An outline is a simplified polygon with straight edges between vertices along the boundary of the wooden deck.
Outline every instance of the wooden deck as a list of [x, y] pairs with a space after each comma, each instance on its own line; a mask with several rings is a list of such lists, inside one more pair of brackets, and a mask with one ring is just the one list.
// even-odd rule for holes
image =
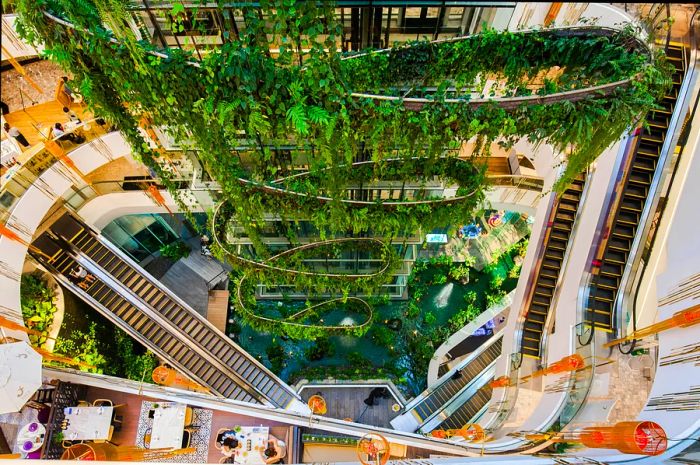
[[365, 384], [356, 386], [350, 385], [325, 385], [321, 387], [302, 387], [300, 394], [305, 403], [313, 395], [319, 392], [326, 401], [328, 411], [326, 416], [338, 419], [349, 419], [355, 422], [380, 427], [391, 428], [390, 421], [400, 413], [392, 411], [392, 407], [397, 401], [391, 396], [387, 398], [376, 398], [374, 406], [368, 406], [362, 401], [369, 397], [371, 391], [380, 385]]

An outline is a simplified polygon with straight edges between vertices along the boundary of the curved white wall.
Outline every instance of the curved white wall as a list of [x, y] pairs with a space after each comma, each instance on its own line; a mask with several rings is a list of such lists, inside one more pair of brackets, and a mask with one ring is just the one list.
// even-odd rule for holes
[[[43, 218], [56, 201], [73, 186], [81, 187], [85, 185], [81, 178], [60, 163], [56, 163], [44, 172], [34, 184], [30, 186], [13, 207], [6, 225], [24, 240], [30, 243], [34, 231], [38, 228]], [[4, 271], [0, 276], [0, 292], [3, 315], [22, 323], [20, 300], [20, 278], [27, 252], [26, 246], [2, 236], [0, 240], [0, 250], [1, 264]], [[130, 148], [120, 133], [112, 132], [72, 151], [68, 157], [83, 174], [87, 174], [117, 158], [130, 155]], [[26, 339], [25, 333], [5, 331], [12, 337]]]

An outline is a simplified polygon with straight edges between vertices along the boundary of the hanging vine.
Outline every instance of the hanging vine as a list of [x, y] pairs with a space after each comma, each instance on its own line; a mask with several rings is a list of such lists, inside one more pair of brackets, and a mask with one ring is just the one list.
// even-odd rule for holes
[[[470, 38], [437, 43], [415, 42], [387, 51], [347, 57], [336, 50], [343, 32], [330, 3], [269, 0], [240, 7], [247, 31], [201, 57], [179, 49], [158, 50], [129, 27], [131, 12], [119, 0], [17, 0], [18, 30], [26, 40], [44, 43], [46, 55], [74, 74], [80, 91], [94, 112], [118, 126], [142, 162], [154, 170], [181, 203], [170, 175], [157, 164], [159, 150], [151, 148], [142, 133], [143, 122], [166, 129], [180, 145], [194, 151], [220, 187], [228, 215], [215, 221], [213, 228], [222, 232], [228, 222], [242, 228], [262, 261], [273, 256], [260, 232], [270, 211], [283, 225], [309, 220], [322, 240], [345, 234], [373, 234], [389, 245], [395, 238], [462, 221], [481, 205], [487, 185], [483, 167], [470, 158], [455, 159], [462, 144], [474, 139], [480, 156], [496, 140], [507, 146], [524, 137], [534, 142], [551, 144], [558, 150], [572, 149], [563, 175], [554, 186], [559, 192], [606, 148], [646, 114], [670, 86], [670, 67], [660, 52], [653, 54], [635, 39], [630, 28], [617, 32], [595, 28], [561, 31], [500, 32], [489, 30]], [[458, 201], [392, 201], [353, 202], [347, 192], [385, 179], [424, 187], [435, 180], [458, 184]], [[262, 272], [260, 267], [235, 259], [222, 240], [222, 246], [246, 274], [248, 283], [280, 280], [279, 273]], [[315, 276], [314, 282], [289, 279], [289, 284], [304, 288], [341, 286], [340, 294], [348, 295], [350, 287]], [[390, 267], [380, 277], [354, 282], [364, 290], [379, 286], [390, 278]], [[184, 5], [175, 2], [170, 13], [174, 29], [183, 29]], [[380, 253], [389, 264], [398, 262], [391, 246]], [[287, 228], [290, 248], [298, 247], [293, 228]], [[307, 174], [295, 177], [294, 168], [304, 166]], [[303, 254], [293, 262], [303, 268]], [[606, 90], [588, 90], [601, 85], [610, 85]]]

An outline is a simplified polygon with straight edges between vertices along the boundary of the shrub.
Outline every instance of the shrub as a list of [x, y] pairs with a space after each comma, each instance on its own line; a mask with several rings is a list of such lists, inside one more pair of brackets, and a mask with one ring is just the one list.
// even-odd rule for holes
[[468, 280], [469, 276], [469, 269], [467, 265], [464, 264], [460, 265], [454, 265], [450, 267], [449, 274], [450, 278], [456, 281]]
[[176, 261], [189, 255], [191, 250], [189, 246], [181, 240], [178, 241], [165, 245], [160, 248], [160, 252], [161, 256], [167, 258], [171, 260]]
[[273, 344], [266, 349], [266, 354], [269, 361], [271, 370], [275, 373], [279, 372], [284, 368], [285, 364], [285, 352], [283, 347], [279, 343], [273, 342]]
[[86, 333], [79, 330], [73, 330], [68, 338], [57, 338], [55, 348], [56, 352], [67, 355], [77, 361], [85, 363], [93, 366], [96, 368], [78, 367], [82, 371], [86, 371], [96, 373], [103, 373], [107, 360], [99, 351], [99, 342], [96, 336], [96, 322], [91, 322]]
[[304, 352], [304, 356], [309, 360], [313, 361], [317, 361], [327, 357], [333, 356], [335, 352], [335, 348], [330, 342], [329, 338], [318, 338], [315, 342], [313, 346], [309, 348]]
[[54, 320], [54, 316], [57, 311], [56, 307], [53, 303], [54, 293], [40, 271], [23, 275], [21, 281], [20, 296], [21, 300], [22, 314], [27, 327], [41, 332], [41, 335], [29, 335], [29, 339], [31, 343], [41, 346], [45, 343], [48, 337], [49, 330]]

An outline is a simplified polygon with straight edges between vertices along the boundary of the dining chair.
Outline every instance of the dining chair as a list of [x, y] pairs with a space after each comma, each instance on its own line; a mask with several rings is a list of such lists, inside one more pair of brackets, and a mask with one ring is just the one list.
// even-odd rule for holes
[[182, 442], [181, 446], [183, 449], [186, 448], [190, 447], [191, 437], [192, 436], [190, 432], [191, 431], [185, 430], [183, 432]]
[[150, 445], [152, 430], [150, 427], [145, 433], [144, 436], [144, 448], [146, 449], [150, 449]]
[[97, 443], [105, 443], [107, 442], [111, 443], [111, 440], [115, 429], [113, 425], [110, 425], [108, 432], [108, 434], [107, 439], [96, 439], [92, 442]]
[[231, 428], [220, 428], [217, 432], [215, 439], [214, 447], [218, 450], [222, 450], [223, 444], [218, 440], [221, 435], [225, 432], [231, 430]]
[[113, 406], [113, 402], [111, 400], [107, 399], [97, 399], [93, 401], [93, 406]]
[[188, 406], [185, 410], [185, 427], [187, 427], [191, 425], [193, 420], [193, 410], [192, 408]]
[[126, 405], [127, 404], [116, 404], [116, 405], [109, 399], [95, 399], [97, 400], [93, 401], [93, 406], [106, 406], [113, 407], [115, 410]]

